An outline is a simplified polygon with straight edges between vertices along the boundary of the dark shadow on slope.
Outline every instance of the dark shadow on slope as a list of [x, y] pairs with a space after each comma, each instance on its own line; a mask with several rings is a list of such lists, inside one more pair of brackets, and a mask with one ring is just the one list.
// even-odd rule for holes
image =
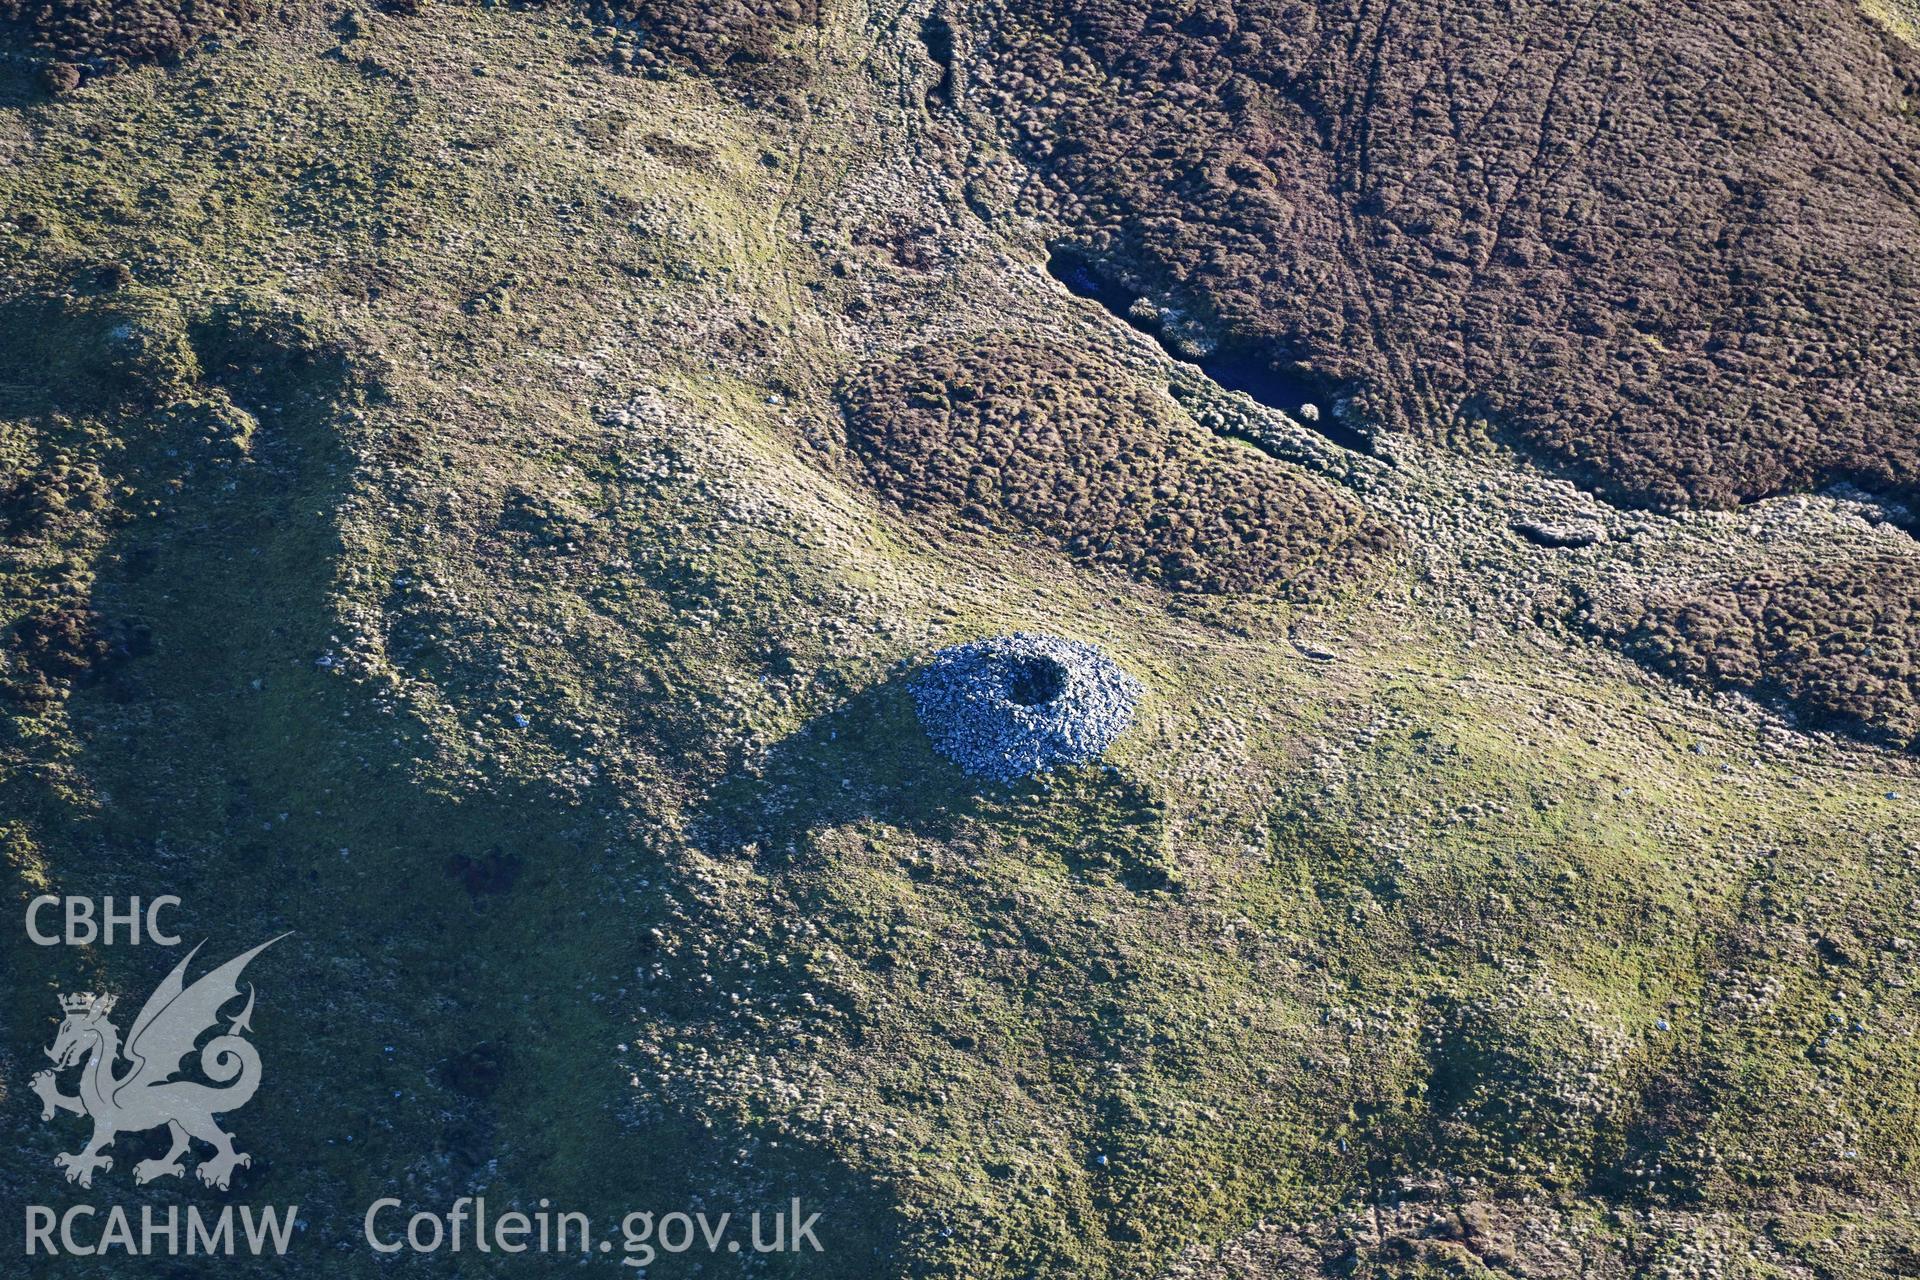
[[[612, 1055], [626, 1002], [589, 1000], [587, 992], [616, 992], [635, 970], [648, 917], [619, 901], [607, 851], [616, 839], [594, 815], [616, 809], [609, 793], [573, 805], [538, 785], [512, 782], [455, 794], [423, 781], [433, 735], [346, 666], [343, 622], [331, 597], [344, 564], [340, 517], [358, 468], [341, 435], [345, 418], [381, 393], [357, 373], [347, 351], [293, 314], [232, 306], [203, 317], [180, 334], [198, 371], [183, 395], [111, 421], [122, 520], [78, 615], [139, 627], [140, 649], [59, 689], [69, 733], [31, 770], [2, 780], [12, 902], [44, 889], [99, 899], [177, 895], [183, 903], [166, 921], [189, 945], [207, 940], [195, 972], [279, 932], [294, 932], [248, 970], [259, 994], [252, 1025], [265, 1067], [260, 1093], [231, 1124], [254, 1160], [235, 1177], [233, 1196], [301, 1206], [315, 1242], [353, 1238], [366, 1203], [391, 1193], [413, 1204], [445, 1204], [485, 1180], [587, 1212], [604, 1228], [631, 1207], [666, 1211], [743, 1194], [731, 1152], [758, 1134], [734, 1125], [703, 1125], [671, 1106], [654, 1127], [621, 1133], [615, 1118], [635, 1090]], [[30, 977], [4, 994], [6, 1060], [38, 1063], [59, 1016], [53, 992], [81, 985], [120, 993], [124, 1021], [182, 953], [149, 945], [57, 953], [29, 946], [16, 927], [0, 943], [7, 972]], [[817, 1149], [789, 1142], [782, 1167], [792, 1186], [744, 1208], [772, 1208], [792, 1194], [837, 1207], [855, 1253], [793, 1261], [792, 1274], [860, 1275], [893, 1231], [894, 1207], [864, 1179]], [[14, 1106], [0, 1123], [0, 1183], [35, 1201], [67, 1191], [50, 1159], [75, 1146], [77, 1120], [41, 1125], [35, 1110]], [[126, 1135], [94, 1190], [128, 1206], [223, 1202], [195, 1180], [132, 1184], [132, 1163], [155, 1154], [156, 1135]], [[105, 408], [124, 399], [108, 370], [56, 393]], [[331, 1249], [290, 1253], [289, 1274], [333, 1274]]]
[[985, 830], [1032, 848], [1038, 857], [1059, 857], [1075, 875], [1112, 877], [1136, 891], [1167, 889], [1175, 880], [1164, 853], [1163, 807], [1143, 785], [1102, 764], [1060, 770], [1009, 787], [972, 778], [934, 751], [916, 715], [909, 687], [918, 670], [897, 674], [856, 694], [837, 710], [822, 715], [776, 746], [757, 775], [737, 774], [716, 786], [701, 814], [710, 837], [735, 847], [756, 846], [762, 858], [776, 863], [802, 856], [812, 832], [866, 821], [877, 822], [941, 843]]
[[700, 814], [705, 836], [736, 847], [754, 846], [770, 862], [797, 857], [810, 831], [866, 820], [883, 822], [938, 840], [951, 838], [962, 823], [980, 818], [983, 806], [979, 790], [960, 770], [936, 754], [919, 728], [908, 689], [910, 675], [900, 673], [852, 695], [836, 709], [820, 715], [772, 748], [761, 767], [726, 777], [712, 791]]
[[950, 22], [943, 16], [936, 14], [923, 19], [920, 28], [920, 40], [929, 57], [941, 71], [935, 84], [928, 90], [926, 102], [929, 108], [939, 105], [952, 105], [954, 86], [954, 33]]

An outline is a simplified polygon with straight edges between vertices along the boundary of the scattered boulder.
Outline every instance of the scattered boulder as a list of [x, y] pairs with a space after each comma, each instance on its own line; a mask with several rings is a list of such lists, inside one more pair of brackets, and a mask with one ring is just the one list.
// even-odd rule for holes
[[995, 782], [1010, 783], [1062, 764], [1084, 763], [1098, 758], [1130, 722], [1143, 686], [1095, 646], [1064, 638], [1018, 632], [943, 649], [911, 687], [917, 713], [936, 750], [969, 773]]

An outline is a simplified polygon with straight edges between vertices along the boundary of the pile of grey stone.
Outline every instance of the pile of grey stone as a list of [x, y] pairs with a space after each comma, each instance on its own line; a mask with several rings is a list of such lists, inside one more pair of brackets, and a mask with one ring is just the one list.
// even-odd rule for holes
[[910, 688], [920, 720], [937, 750], [969, 774], [1008, 784], [1060, 765], [1095, 760], [1128, 725], [1144, 687], [1095, 646], [1059, 637], [1018, 632], [942, 649]]

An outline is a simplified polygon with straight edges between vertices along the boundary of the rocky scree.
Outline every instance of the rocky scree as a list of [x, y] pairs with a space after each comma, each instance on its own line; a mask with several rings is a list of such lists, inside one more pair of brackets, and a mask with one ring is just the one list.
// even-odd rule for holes
[[1058, 637], [1019, 632], [942, 649], [911, 687], [918, 716], [937, 750], [971, 775], [1009, 784], [1061, 764], [1083, 763], [1098, 758], [1130, 722], [1143, 686], [1093, 645]]

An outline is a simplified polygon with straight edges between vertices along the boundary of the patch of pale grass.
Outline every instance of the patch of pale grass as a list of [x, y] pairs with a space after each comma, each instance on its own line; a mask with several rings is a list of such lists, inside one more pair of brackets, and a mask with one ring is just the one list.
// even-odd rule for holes
[[1920, 0], [1861, 0], [1862, 6], [1869, 16], [1900, 37], [1920, 46]]

